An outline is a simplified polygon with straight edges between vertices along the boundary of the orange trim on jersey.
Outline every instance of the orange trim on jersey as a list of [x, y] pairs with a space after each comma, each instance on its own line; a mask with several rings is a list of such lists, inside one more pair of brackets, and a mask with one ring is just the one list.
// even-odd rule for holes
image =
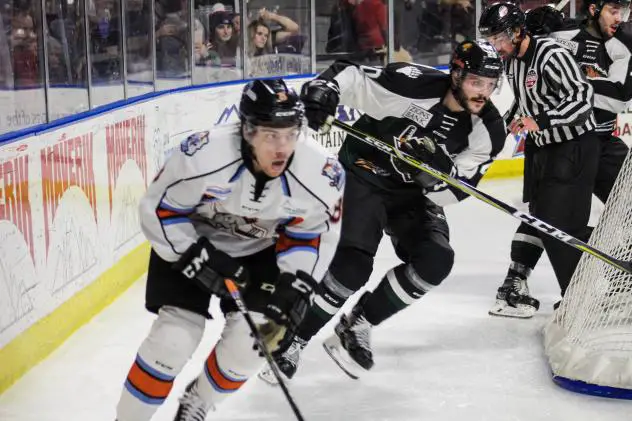
[[215, 384], [217, 386], [223, 390], [233, 392], [239, 389], [245, 382], [245, 380], [238, 380], [232, 379], [224, 375], [219, 367], [217, 360], [216, 353], [215, 349], [213, 349], [206, 362], [206, 366], [207, 372], [210, 376], [211, 379]]
[[317, 251], [320, 245], [320, 235], [312, 239], [301, 239], [288, 237], [285, 233], [281, 233], [276, 243], [276, 253], [282, 253], [287, 251], [292, 248], [299, 247], [307, 247], [312, 248]]
[[154, 398], [159, 398], [163, 399], [167, 397], [171, 390], [173, 385], [173, 381], [167, 381], [156, 378], [144, 370], [135, 362], [131, 368], [128, 377], [129, 382], [139, 391], [145, 395]]
[[156, 211], [158, 218], [163, 219], [174, 217], [182, 217], [183, 215], [184, 214], [162, 208], [158, 208]]

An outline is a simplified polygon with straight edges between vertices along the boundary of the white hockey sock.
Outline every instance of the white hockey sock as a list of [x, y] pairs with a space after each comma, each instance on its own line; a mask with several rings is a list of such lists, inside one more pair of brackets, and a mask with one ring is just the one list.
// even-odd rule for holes
[[237, 313], [228, 313], [226, 317], [226, 323], [220, 339], [207, 359], [202, 371], [197, 380], [197, 390], [200, 397], [211, 406], [215, 407], [226, 398], [238, 390], [248, 379], [259, 371], [265, 363], [265, 359], [259, 355], [259, 351], [252, 349], [255, 341], [251, 336], [249, 326], [241, 314]]
[[117, 421], [149, 421], [157, 409], [164, 401], [171, 390], [174, 379], [198, 346], [204, 330], [205, 320], [203, 316], [188, 311], [173, 307], [164, 307], [160, 310], [158, 318], [154, 322], [148, 336], [142, 343], [135, 360], [127, 376], [117, 408]]

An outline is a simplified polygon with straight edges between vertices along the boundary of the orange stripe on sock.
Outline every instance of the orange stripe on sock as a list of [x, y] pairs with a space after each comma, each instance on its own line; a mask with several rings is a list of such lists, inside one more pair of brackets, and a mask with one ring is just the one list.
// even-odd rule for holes
[[158, 379], [140, 368], [136, 362], [135, 362], [129, 372], [128, 379], [132, 385], [142, 393], [153, 398], [166, 398], [172, 389], [173, 383], [172, 381], [166, 381]]
[[276, 245], [276, 252], [279, 253], [286, 251], [294, 247], [311, 247], [318, 251], [320, 244], [320, 236], [312, 239], [297, 239], [291, 238], [285, 235], [286, 234], [281, 234], [277, 240]]
[[236, 381], [228, 378], [223, 374], [219, 368], [217, 360], [216, 355], [215, 349], [213, 349], [206, 362], [207, 370], [211, 377], [214, 382], [222, 389], [229, 391], [235, 391], [241, 387], [246, 381]]

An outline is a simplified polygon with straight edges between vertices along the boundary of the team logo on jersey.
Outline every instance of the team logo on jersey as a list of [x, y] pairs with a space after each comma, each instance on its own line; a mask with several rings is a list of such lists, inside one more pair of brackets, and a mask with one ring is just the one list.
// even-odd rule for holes
[[570, 51], [573, 55], [577, 55], [579, 47], [579, 43], [577, 42], [566, 39], [559, 38], [555, 38], [555, 40], [565, 48]]
[[374, 174], [378, 176], [387, 177], [391, 175], [391, 173], [378, 166], [372, 162], [366, 160], [361, 158], [359, 158], [353, 163], [357, 166]]
[[417, 68], [418, 67], [412, 66], [405, 66], [407, 67], [403, 67], [396, 70], [397, 73], [401, 73], [409, 77], [415, 79], [422, 75], [422, 71]]
[[329, 186], [336, 187], [339, 191], [343, 188], [345, 178], [344, 171], [340, 163], [334, 158], [328, 158], [322, 170], [321, 174], [326, 177], [330, 179]]
[[536, 83], [538, 79], [537, 72], [533, 69], [529, 69], [527, 72], [525, 80], [525, 84], [526, 88], [531, 89]]
[[412, 104], [403, 112], [402, 116], [411, 120], [423, 127], [427, 127], [429, 123], [433, 116], [433, 113], [427, 110], [420, 106]]
[[187, 137], [188, 138], [181, 143], [181, 151], [188, 156], [193, 156], [196, 152], [209, 143], [209, 132], [207, 131], [195, 133]]
[[210, 226], [215, 229], [229, 232], [238, 237], [250, 239], [260, 239], [268, 237], [268, 230], [262, 226], [258, 225], [258, 219], [239, 216], [231, 214], [218, 212], [213, 215], [212, 218], [205, 218], [205, 222]]

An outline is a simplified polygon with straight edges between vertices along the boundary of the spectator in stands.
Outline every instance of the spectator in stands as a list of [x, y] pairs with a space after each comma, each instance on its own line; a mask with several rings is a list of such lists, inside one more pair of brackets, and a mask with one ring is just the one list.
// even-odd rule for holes
[[387, 19], [387, 7], [383, 0], [348, 0], [351, 4], [355, 6], [352, 15], [353, 22], [358, 43], [358, 47], [361, 52], [368, 52], [377, 51], [384, 48], [387, 43], [387, 30], [388, 26]]
[[[265, 8], [261, 8], [257, 13], [257, 19], [249, 24], [248, 29], [249, 41], [248, 52], [248, 56], [251, 57], [277, 52], [278, 47], [282, 45], [286, 46], [288, 42], [300, 42], [298, 38], [300, 28], [298, 24], [290, 18], [271, 11]], [[283, 52], [286, 52], [286, 47]]]
[[370, 61], [379, 61], [384, 62], [386, 57], [387, 35], [388, 24], [387, 19], [387, 6], [383, 0], [339, 0], [332, 13], [326, 49], [327, 52], [346, 52], [353, 53], [353, 60], [360, 61], [364, 59]]
[[352, 14], [354, 8], [354, 4], [348, 0], [339, 0], [333, 7], [331, 12], [330, 23], [327, 41], [325, 49], [327, 53], [353, 52], [357, 51], [357, 42]]
[[161, 2], [157, 1], [156, 6], [157, 21], [156, 28], [156, 59], [157, 71], [161, 77], [177, 77], [185, 75], [189, 68], [189, 57], [188, 42], [189, 36], [188, 32], [189, 28], [185, 13], [189, 11], [186, 8], [187, 0], [165, 0]]
[[270, 28], [266, 22], [260, 19], [258, 19], [248, 24], [248, 33], [249, 37], [248, 48], [248, 57], [255, 57], [272, 53], [272, 45], [271, 32]]
[[212, 14], [209, 18], [211, 34], [209, 50], [210, 58], [213, 64], [230, 67], [235, 67], [236, 63], [237, 49], [239, 44], [238, 39], [234, 34], [233, 27], [233, 15], [225, 11], [220, 11]]
[[[14, 85], [13, 70], [12, 58], [10, 48], [10, 42], [8, 39], [5, 27], [5, 17], [3, 12], [0, 16], [0, 87], [8, 89], [13, 89]], [[10, 22], [6, 23], [10, 25]]]
[[88, 2], [88, 17], [90, 34], [92, 70], [92, 81], [122, 80], [121, 44], [120, 31], [120, 23], [118, 1], [108, 0], [96, 0]]
[[233, 25], [233, 29], [234, 35], [238, 40], [240, 35], [241, 29], [241, 17], [238, 13], [233, 16], [233, 22], [232, 20]]
[[35, 33], [34, 22], [30, 8], [30, 2], [20, 2], [20, 5], [14, 9], [11, 22], [10, 41], [12, 57], [15, 87], [32, 87], [41, 85], [42, 78], [40, 73], [38, 39], [36, 31]]

